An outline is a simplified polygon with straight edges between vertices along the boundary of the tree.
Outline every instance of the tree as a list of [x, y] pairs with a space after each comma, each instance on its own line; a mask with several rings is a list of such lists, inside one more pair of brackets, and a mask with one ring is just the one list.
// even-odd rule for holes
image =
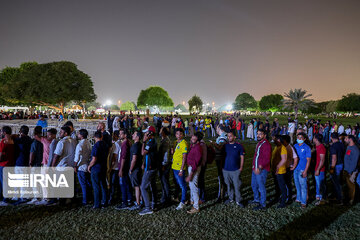
[[295, 113], [295, 118], [299, 117], [298, 116], [298, 112], [299, 110], [303, 111], [308, 109], [310, 107], [314, 107], [315, 105], [313, 100], [308, 98], [313, 95], [311, 94], [307, 94], [307, 91], [300, 88], [301, 89], [298, 89], [290, 90], [289, 93], [284, 93], [284, 95], [286, 99], [283, 100], [284, 108], [284, 109], [289, 110], [293, 110]]
[[137, 100], [137, 105], [140, 109], [144, 109], [148, 106], [156, 106], [160, 108], [169, 108], [169, 107], [173, 108], [174, 106], [173, 100], [169, 97], [168, 92], [161, 87], [157, 86], [151, 86], [145, 90], [141, 90]]
[[175, 111], [177, 111], [181, 110], [181, 112], [187, 112], [187, 110], [185, 106], [181, 104], [179, 104], [175, 107]]
[[189, 110], [190, 112], [194, 110], [198, 112], [201, 112], [203, 108], [203, 102], [200, 97], [195, 94], [192, 98], [190, 98], [189, 102], [188, 100]]
[[253, 96], [248, 93], [241, 93], [236, 97], [234, 105], [234, 110], [246, 110], [250, 108], [257, 108], [257, 103]]
[[109, 109], [112, 110], [120, 110], [119, 106], [115, 105], [117, 104], [113, 104], [109, 106]]
[[129, 101], [128, 101], [124, 103], [120, 106], [120, 110], [123, 111], [135, 111], [136, 109], [136, 107], [134, 103]]
[[262, 97], [259, 103], [259, 106], [261, 110], [278, 109], [282, 108], [282, 104], [283, 96], [279, 94], [271, 94]]
[[355, 93], [352, 93], [342, 96], [342, 99], [340, 99], [337, 105], [337, 109], [338, 111], [342, 111], [351, 112], [360, 111], [360, 95]]
[[325, 108], [325, 112], [328, 113], [333, 113], [335, 112], [339, 101], [329, 101], [326, 106]]
[[4, 92], [5, 100], [14, 103], [21, 103], [46, 106], [63, 112], [64, 107], [68, 102], [72, 101], [80, 103], [90, 101], [94, 101], [96, 98], [93, 87], [93, 83], [88, 75], [78, 69], [75, 63], [64, 61], [41, 64], [26, 63], [21, 65], [19, 72], [13, 76], [11, 80], [0, 86], [0, 90]]

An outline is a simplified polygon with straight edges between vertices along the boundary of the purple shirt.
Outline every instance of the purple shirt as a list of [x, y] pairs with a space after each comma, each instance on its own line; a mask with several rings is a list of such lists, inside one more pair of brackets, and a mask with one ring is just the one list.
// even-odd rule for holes
[[189, 153], [188, 152], [186, 163], [187, 165], [192, 167], [192, 171], [195, 172], [196, 172], [197, 168], [201, 165], [202, 157], [202, 149], [199, 143], [197, 144], [195, 144], [191, 145]]

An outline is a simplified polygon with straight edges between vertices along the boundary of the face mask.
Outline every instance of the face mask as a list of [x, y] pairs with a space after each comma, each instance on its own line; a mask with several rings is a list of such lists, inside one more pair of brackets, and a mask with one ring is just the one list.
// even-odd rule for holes
[[297, 143], [301, 144], [305, 141], [304, 140], [297, 139]]

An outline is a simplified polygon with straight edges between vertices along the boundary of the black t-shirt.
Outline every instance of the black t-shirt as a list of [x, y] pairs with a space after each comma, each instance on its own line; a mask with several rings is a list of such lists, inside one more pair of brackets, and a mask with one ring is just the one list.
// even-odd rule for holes
[[112, 139], [110, 134], [106, 131], [104, 131], [103, 134], [103, 139], [102, 139], [107, 145], [109, 149], [112, 145]]
[[144, 158], [145, 164], [145, 171], [148, 170], [152, 170], [157, 168], [158, 167], [157, 154], [157, 146], [156, 142], [154, 138], [148, 140], [145, 146], [145, 150], [149, 152], [145, 155], [145, 160]]
[[336, 165], [343, 164], [344, 162], [345, 147], [343, 143], [339, 141], [337, 142], [332, 144], [330, 148], [330, 152], [329, 161], [330, 165], [332, 162], [332, 155], [336, 155], [337, 156], [337, 160]]
[[39, 141], [35, 139], [34, 139], [31, 146], [30, 152], [34, 154], [34, 158], [32, 164], [32, 166], [38, 167], [41, 166], [43, 158], [43, 144]]
[[141, 149], [142, 146], [140, 142], [136, 142], [138, 143], [135, 143], [131, 146], [130, 151], [130, 157], [131, 163], [133, 160], [133, 156], [136, 155], [137, 157], [136, 163], [134, 169], [132, 170], [139, 168], [141, 168], [142, 164], [142, 160]]

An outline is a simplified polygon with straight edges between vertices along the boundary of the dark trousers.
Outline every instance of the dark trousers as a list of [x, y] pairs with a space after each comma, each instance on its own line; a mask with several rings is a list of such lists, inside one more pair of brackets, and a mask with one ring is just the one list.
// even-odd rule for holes
[[128, 174], [124, 175], [122, 176], [124, 177], [119, 177], [119, 182], [121, 190], [122, 196], [122, 200], [123, 204], [131, 204], [132, 198], [132, 189], [130, 179]]
[[94, 193], [94, 207], [96, 208], [100, 208], [100, 199], [102, 205], [106, 205], [107, 201], [107, 194], [106, 177], [106, 173], [103, 171], [95, 169], [92, 169], [91, 172], [91, 177], [92, 185]]
[[199, 200], [202, 200], [200, 201], [205, 202], [205, 173], [207, 165], [205, 163], [205, 166], [202, 166], [200, 171], [198, 180], [199, 196]]
[[218, 199], [224, 199], [225, 191], [225, 185], [223, 173], [222, 168], [221, 160], [216, 159], [216, 163], [218, 176]]
[[[150, 207], [154, 208], [156, 201], [157, 190], [156, 187], [156, 170], [146, 170], [143, 175], [141, 185], [140, 187], [144, 203], [146, 209], [150, 209]], [[150, 204], [150, 198], [149, 189], [151, 193], [151, 207]]]
[[113, 202], [116, 197], [115, 192], [120, 190], [119, 181], [118, 170], [111, 170], [110, 177], [110, 187], [109, 198], [109, 202]]
[[287, 199], [287, 193], [286, 178], [285, 174], [280, 174], [276, 175], [278, 187], [279, 188], [281, 193], [280, 198], [280, 204], [281, 206], [285, 206], [285, 203]]
[[171, 167], [169, 163], [167, 166], [163, 166], [159, 171], [159, 176], [161, 183], [162, 188], [162, 192], [161, 203], [162, 203], [166, 202], [170, 200], [170, 188], [169, 177], [170, 169]]
[[82, 190], [82, 204], [86, 205], [88, 203], [90, 196], [91, 191], [90, 174], [87, 172], [82, 171], [78, 171], [77, 173], [79, 182]]
[[290, 200], [293, 194], [292, 180], [293, 178], [293, 170], [290, 170], [290, 168], [287, 168], [285, 176], [285, 181], [288, 193], [287, 192], [288, 200]]

